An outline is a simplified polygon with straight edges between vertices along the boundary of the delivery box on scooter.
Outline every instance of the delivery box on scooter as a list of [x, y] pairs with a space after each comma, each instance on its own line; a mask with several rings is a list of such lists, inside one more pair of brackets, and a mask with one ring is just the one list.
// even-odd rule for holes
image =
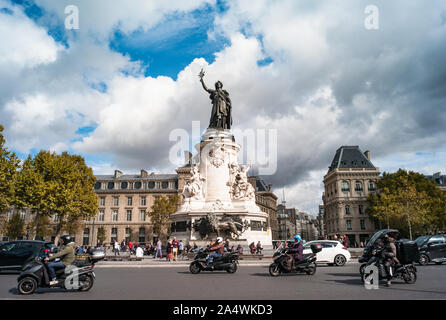
[[412, 264], [411, 263], [419, 261], [419, 251], [418, 246], [415, 241], [403, 240], [397, 242], [397, 257], [400, 262], [400, 263], [405, 264]]
[[311, 244], [311, 246], [310, 246], [313, 253], [315, 254], [321, 251], [322, 249], [322, 245], [320, 244]]

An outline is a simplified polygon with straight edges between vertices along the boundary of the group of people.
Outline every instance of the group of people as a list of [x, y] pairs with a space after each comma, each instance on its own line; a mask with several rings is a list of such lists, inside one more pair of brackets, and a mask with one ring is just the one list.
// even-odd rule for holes
[[136, 257], [143, 257], [144, 253], [144, 249], [137, 243], [132, 243], [130, 240], [127, 246], [123, 240], [120, 244], [118, 241], [114, 241], [113, 249], [115, 256], [120, 254], [120, 250], [122, 252], [126, 252], [127, 250], [132, 254], [136, 255]]

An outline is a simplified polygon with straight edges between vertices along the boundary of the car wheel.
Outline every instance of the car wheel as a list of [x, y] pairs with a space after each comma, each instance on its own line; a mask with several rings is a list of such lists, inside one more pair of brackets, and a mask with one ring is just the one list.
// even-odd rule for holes
[[340, 254], [336, 256], [335, 255], [334, 262], [336, 265], [337, 266], [344, 266], [346, 262], [346, 259], [344, 255]]
[[27, 295], [34, 293], [34, 292], [37, 288], [37, 282], [34, 278], [30, 277], [26, 277], [21, 280], [20, 281], [18, 284], [18, 290], [20, 294]]
[[189, 269], [192, 274], [197, 274], [201, 271], [200, 267], [197, 262], [196, 264], [195, 262], [193, 263], [191, 263]]
[[427, 255], [423, 254], [421, 254], [419, 260], [419, 264], [422, 265], [427, 265], [429, 262], [429, 257]]
[[281, 272], [280, 267], [278, 264], [274, 263], [272, 264], [271, 264], [269, 268], [269, 272], [271, 276], [275, 277], [279, 276]]

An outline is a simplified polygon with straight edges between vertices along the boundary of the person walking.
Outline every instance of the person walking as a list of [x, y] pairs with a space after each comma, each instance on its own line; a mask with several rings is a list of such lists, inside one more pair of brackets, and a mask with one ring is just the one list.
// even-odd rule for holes
[[120, 247], [119, 243], [115, 240], [114, 246], [114, 250], [115, 256], [117, 255], [119, 256]]
[[180, 257], [184, 258], [183, 254], [184, 252], [184, 242], [183, 244], [182, 240], [179, 241], [178, 253]]
[[167, 241], [166, 250], [166, 260], [168, 261], [172, 261], [172, 242], [170, 239]]
[[176, 241], [176, 237], [174, 237], [172, 243], [172, 249], [173, 257], [173, 261], [177, 261], [178, 255], [178, 253], [179, 243], [177, 239]]
[[256, 252], [257, 254], [261, 254], [261, 253], [263, 249], [263, 248], [260, 241], [259, 240], [256, 246], [257, 251]]
[[161, 260], [162, 256], [162, 243], [160, 239], [159, 238], [157, 239], [156, 252], [154, 258], [155, 260], [158, 256]]
[[242, 248], [241, 244], [238, 244], [236, 251], [240, 254], [243, 254], [243, 246]]
[[346, 234], [345, 236], [344, 234], [343, 240], [343, 244], [345, 248], [348, 248], [349, 244], [349, 239]]

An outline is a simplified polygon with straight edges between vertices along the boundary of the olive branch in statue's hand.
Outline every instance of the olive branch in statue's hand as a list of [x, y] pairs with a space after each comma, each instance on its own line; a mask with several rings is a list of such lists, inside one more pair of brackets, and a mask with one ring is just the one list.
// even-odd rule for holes
[[204, 77], [205, 73], [203, 69], [202, 68], [199, 74], [200, 79], [202, 79]]

